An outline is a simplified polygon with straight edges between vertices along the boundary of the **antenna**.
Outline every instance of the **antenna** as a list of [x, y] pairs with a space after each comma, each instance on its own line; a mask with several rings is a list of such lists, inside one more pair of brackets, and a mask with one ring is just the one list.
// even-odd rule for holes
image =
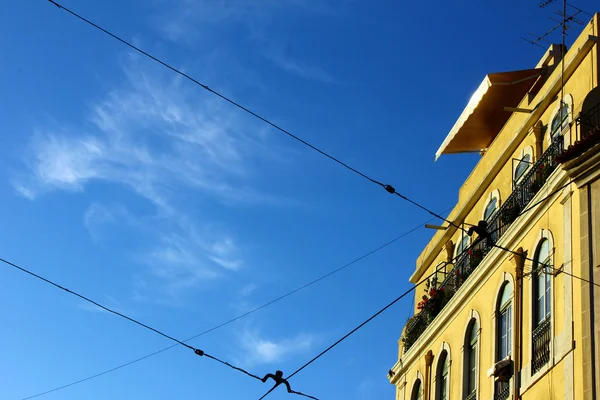
[[[538, 36], [528, 32], [527, 37], [521, 36], [521, 38], [531, 44], [545, 49], [545, 47], [540, 44], [540, 42], [552, 43], [546, 38], [549, 36], [560, 28], [562, 32], [562, 38], [563, 50], [565, 47], [564, 38], [568, 33], [569, 24], [574, 23], [581, 25], [586, 23], [580, 19], [576, 18], [579, 14], [586, 14], [590, 16], [593, 15], [563, 0], [563, 5], [562, 10], [553, 13], [561, 18], [558, 20], [552, 17], [547, 17], [551, 20], [558, 23], [542, 35]], [[542, 9], [546, 8], [555, 3], [557, 0], [546, 0], [544, 1], [538, 2], [538, 7]], [[567, 7], [571, 8], [575, 11], [571, 14], [567, 13]]]

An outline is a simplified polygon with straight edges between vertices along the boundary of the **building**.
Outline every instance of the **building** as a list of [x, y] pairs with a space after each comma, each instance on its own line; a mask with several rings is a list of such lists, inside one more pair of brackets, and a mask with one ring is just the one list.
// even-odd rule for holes
[[[389, 371], [388, 379], [396, 387], [396, 400], [479, 399], [600, 399], [600, 321], [600, 265], [600, 141], [599, 34], [600, 14], [595, 14], [568, 52], [560, 45], [552, 45], [533, 69], [487, 74], [436, 154], [481, 151], [481, 158], [460, 189], [457, 203], [448, 218], [455, 226], [445, 223], [446, 229], [437, 231], [418, 259], [410, 281], [415, 284], [429, 277], [417, 290], [415, 312], [402, 331], [397, 362]], [[485, 220], [478, 232], [469, 235], [466, 229]]]

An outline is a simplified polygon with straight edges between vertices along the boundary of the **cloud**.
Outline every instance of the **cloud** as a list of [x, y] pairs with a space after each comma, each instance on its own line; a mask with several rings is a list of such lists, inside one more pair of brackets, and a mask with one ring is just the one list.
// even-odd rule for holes
[[282, 51], [276, 52], [268, 52], [264, 54], [266, 58], [285, 71], [293, 75], [309, 80], [313, 80], [325, 83], [336, 84], [340, 84], [339, 80], [325, 71], [320, 67], [316, 65], [311, 65], [305, 62], [293, 60]]
[[254, 160], [262, 156], [269, 157], [259, 135], [251, 135], [253, 124], [221, 109], [223, 103], [215, 99], [202, 100], [191, 95], [178, 79], [170, 80], [129, 67], [125, 69], [128, 83], [92, 106], [91, 120], [94, 129], [68, 132], [58, 129], [38, 129], [32, 137], [26, 163], [31, 175], [13, 179], [13, 186], [18, 193], [31, 200], [51, 190], [64, 190], [72, 192], [83, 192], [88, 184], [97, 181], [116, 183], [129, 188], [165, 211], [173, 211], [171, 202], [182, 187], [203, 191], [223, 202], [278, 203], [277, 196], [256, 192], [247, 183], [251, 178]]
[[250, 283], [246, 285], [241, 289], [240, 294], [242, 297], [246, 297], [252, 294], [258, 287], [257, 285], [253, 283]]
[[243, 361], [246, 365], [269, 364], [282, 362], [292, 356], [307, 352], [313, 348], [317, 341], [316, 337], [311, 334], [301, 333], [291, 338], [277, 340], [264, 338], [256, 331], [245, 329], [239, 337], [240, 346], [243, 352]]
[[256, 122], [246, 118], [216, 98], [197, 96], [196, 89], [169, 74], [152, 73], [139, 66], [134, 56], [124, 68], [125, 81], [116, 89], [90, 104], [88, 117], [73, 129], [51, 126], [35, 129], [23, 158], [24, 169], [12, 178], [11, 183], [17, 193], [30, 200], [36, 200], [48, 192], [85, 193], [92, 185], [100, 183], [127, 190], [152, 206], [142, 213], [136, 205], [134, 213], [118, 203], [121, 198], [118, 191], [105, 190], [102, 195], [109, 198], [110, 207], [94, 199], [82, 219], [95, 244], [112, 237], [112, 231], [126, 227], [146, 240], [132, 249], [134, 259], [148, 268], [135, 278], [135, 290], [139, 299], [155, 299], [153, 291], [161, 292], [171, 300], [202, 283], [239, 270], [245, 266], [237, 237], [225, 227], [223, 221], [212, 221], [209, 212], [198, 211], [200, 203], [205, 210], [213, 204], [230, 207], [239, 205], [268, 206], [294, 205], [294, 201], [255, 189], [260, 178], [255, 175], [258, 166], [281, 162], [264, 143], [270, 137], [261, 129], [255, 129]]
[[[244, 47], [252, 50], [286, 72], [304, 79], [337, 85], [340, 81], [317, 65], [304, 60], [293, 59], [284, 50], [284, 33], [277, 31], [282, 20], [291, 15], [295, 20], [301, 12], [308, 17], [325, 14], [336, 15], [335, 11], [323, 0], [247, 0], [241, 1], [227, 0], [180, 2], [174, 6], [170, 4], [168, 9], [161, 13], [160, 17], [154, 17], [157, 30], [168, 40], [186, 44], [190, 47], [198, 46], [202, 47], [205, 59], [208, 48], [210, 62], [214, 62], [216, 58], [225, 56], [228, 52], [232, 53], [225, 64], [236, 63], [239, 56], [237, 49], [241, 41]], [[236, 42], [230, 42], [229, 31], [235, 31]], [[238, 34], [240, 29], [250, 32], [243, 35]], [[246, 69], [243, 74], [252, 74]]]
[[332, 14], [334, 10], [324, 1], [320, 0], [246, 0], [242, 1], [230, 0], [210, 0], [206, 1], [181, 1], [177, 2], [163, 1], [167, 7], [161, 9], [160, 16], [154, 19], [161, 32], [169, 39], [175, 41], [187, 41], [198, 38], [200, 30], [204, 29], [203, 33], [213, 36], [217, 32], [236, 29], [241, 25], [253, 32], [262, 29], [272, 21], [286, 14], [295, 15], [299, 12], [326, 14]]

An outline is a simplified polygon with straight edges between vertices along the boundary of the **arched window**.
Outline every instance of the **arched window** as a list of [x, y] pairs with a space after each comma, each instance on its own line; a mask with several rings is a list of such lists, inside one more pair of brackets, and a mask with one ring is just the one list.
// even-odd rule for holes
[[532, 163], [531, 155], [527, 153], [528, 154], [524, 154], [522, 158], [518, 162], [514, 172], [514, 183], [517, 184], [524, 175]]
[[[513, 288], [511, 282], [506, 282], [501, 290], [497, 307], [497, 332], [496, 343], [497, 349], [496, 360], [497, 362], [507, 358], [512, 352], [512, 304]], [[508, 399], [510, 392], [510, 387], [509, 382], [496, 382], [494, 400], [501, 400]]]
[[449, 381], [448, 377], [449, 371], [449, 365], [448, 354], [445, 349], [440, 355], [436, 371], [436, 400], [448, 400], [449, 396]]
[[519, 154], [517, 158], [513, 160], [513, 173], [512, 177], [513, 183], [513, 188], [522, 181], [527, 172], [532, 166], [534, 161], [533, 152], [533, 146], [527, 146], [522, 149]]
[[470, 237], [463, 231], [459, 240], [455, 248], [454, 259], [454, 265], [458, 267], [462, 273], [467, 266], [469, 260], [468, 256], [462, 254], [469, 248], [470, 241]]
[[486, 221], [489, 220], [492, 215], [494, 215], [498, 208], [498, 202], [499, 202], [497, 197], [494, 196], [489, 200], [484, 212], [484, 218]]
[[413, 386], [413, 389], [411, 393], [411, 400], [422, 400], [422, 389], [421, 380], [417, 379]]
[[462, 232], [460, 240], [459, 240], [455, 249], [455, 257], [461, 254], [468, 248], [469, 244], [470, 238], [466, 233]]
[[472, 319], [467, 330], [467, 333], [465, 337], [464, 350], [464, 370], [463, 374], [464, 378], [464, 399], [469, 400], [476, 399], [477, 384], [478, 378], [478, 356], [477, 352], [478, 348], [478, 330], [479, 328], [476, 320]]
[[497, 360], [499, 361], [505, 358], [511, 354], [512, 318], [512, 300], [513, 290], [511, 282], [507, 282], [503, 287], [499, 298], [497, 314], [498, 321], [497, 323], [498, 327], [497, 348]]
[[549, 361], [550, 357], [551, 299], [551, 254], [550, 241], [545, 237], [538, 245], [535, 255], [535, 260], [533, 278], [533, 293], [534, 305], [533, 313], [532, 350], [532, 373], [536, 372]]
[[551, 254], [550, 247], [550, 243], [548, 239], [543, 239], [538, 246], [536, 253], [534, 271], [534, 285], [533, 289], [535, 302], [534, 311], [534, 320], [535, 326], [537, 326], [550, 316], [551, 298], [551, 289], [550, 285], [551, 281], [551, 271], [550, 258]]
[[560, 134], [562, 134], [563, 130], [569, 125], [569, 113], [570, 111], [568, 102], [561, 101], [561, 105], [558, 110], [553, 117], [551, 123], [550, 138], [553, 139]]

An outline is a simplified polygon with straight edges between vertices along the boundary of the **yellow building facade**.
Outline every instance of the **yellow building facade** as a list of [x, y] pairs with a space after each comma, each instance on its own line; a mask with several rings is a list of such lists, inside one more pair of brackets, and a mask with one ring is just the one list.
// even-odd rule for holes
[[481, 158], [459, 191], [458, 200], [443, 229], [438, 230], [419, 257], [410, 281], [418, 285], [414, 313], [402, 331], [397, 362], [389, 371], [388, 379], [396, 388], [396, 400], [499, 399], [600, 399], [600, 159], [599, 14], [595, 14], [568, 51], [559, 45], [552, 45], [533, 69], [487, 75], [436, 154], [481, 151]]

